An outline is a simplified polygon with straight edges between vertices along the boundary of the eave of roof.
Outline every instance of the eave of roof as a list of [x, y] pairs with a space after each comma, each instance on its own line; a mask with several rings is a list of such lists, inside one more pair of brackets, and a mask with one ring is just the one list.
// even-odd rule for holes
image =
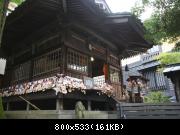
[[23, 4], [16, 9], [8, 18], [7, 16], [7, 22], [5, 28], [5, 32], [4, 36], [5, 44], [19, 44], [20, 40], [27, 37], [31, 34], [35, 33], [37, 29], [38, 29], [51, 22], [53, 20], [58, 18], [56, 17], [60, 15], [62, 16], [66, 15], [69, 19], [76, 19], [91, 29], [95, 31], [100, 35], [108, 40], [117, 46], [121, 52], [123, 58], [130, 56], [132, 56], [145, 51], [153, 45], [150, 44], [144, 39], [143, 34], [144, 36], [143, 28], [142, 24], [137, 20], [129, 13], [113, 14], [107, 14], [102, 12], [102, 10], [98, 9], [96, 5], [90, 0], [75, 0], [77, 1], [71, 0], [66, 0], [67, 4], [67, 13], [64, 13], [64, 7], [62, 1], [58, 0], [35, 0], [37, 1], [31, 0], [27, 0]]
[[163, 74], [164, 73], [176, 72], [180, 71], [180, 63], [176, 64], [169, 65], [163, 70]]

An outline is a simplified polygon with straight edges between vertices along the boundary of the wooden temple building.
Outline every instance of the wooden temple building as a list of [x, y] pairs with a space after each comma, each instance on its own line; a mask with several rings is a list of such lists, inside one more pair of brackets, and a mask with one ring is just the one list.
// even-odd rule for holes
[[145, 51], [152, 45], [144, 39], [144, 29], [142, 23], [132, 15], [128, 13], [113, 14], [104, 0], [26, 0], [10, 14], [7, 18], [4, 30], [2, 45], [2, 49], [6, 53], [7, 61], [6, 73], [3, 77], [0, 91], [3, 97], [4, 106], [5, 110], [29, 110], [33, 108], [22, 99], [22, 97], [43, 110], [55, 110], [59, 109], [70, 110], [74, 109], [76, 101], [82, 100], [87, 110], [112, 110], [116, 109], [116, 101], [122, 101], [122, 73], [120, 60], [127, 57], [132, 56]]

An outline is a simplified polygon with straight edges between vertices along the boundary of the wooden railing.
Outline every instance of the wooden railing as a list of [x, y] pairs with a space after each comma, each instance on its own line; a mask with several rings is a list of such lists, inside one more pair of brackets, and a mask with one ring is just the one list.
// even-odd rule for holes
[[48, 53], [39, 57], [38, 57], [34, 59], [33, 72], [33, 77], [34, 77], [50, 72], [57, 70], [61, 71], [60, 70], [61, 63], [62, 61], [61, 48], [60, 48], [56, 50]]
[[10, 82], [14, 83], [17, 83], [19, 81], [28, 80], [29, 79], [30, 71], [30, 61], [23, 63], [17, 66], [13, 69], [12, 76], [12, 81]]
[[[26, 62], [16, 66], [12, 69], [8, 70], [4, 78], [4, 82], [3, 84], [5, 87], [13, 84], [20, 83], [21, 83], [25, 81], [30, 81], [30, 78], [34, 80], [41, 79], [45, 77], [49, 77], [55, 74], [60, 72], [62, 64], [62, 57], [61, 48], [60, 48], [53, 51], [47, 53], [41, 56], [37, 57], [34, 59], [30, 60]], [[32, 75], [31, 72], [31, 71], [33, 71]]]

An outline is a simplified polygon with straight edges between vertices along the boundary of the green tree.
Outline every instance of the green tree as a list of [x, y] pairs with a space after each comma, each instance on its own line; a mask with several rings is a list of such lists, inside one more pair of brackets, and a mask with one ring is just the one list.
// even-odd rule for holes
[[0, 96], [0, 119], [1, 119], [5, 118], [4, 109], [3, 110], [2, 98]]
[[[8, 10], [8, 5], [10, 1], [14, 2], [18, 5], [22, 3], [24, 0], [1, 0], [0, 3], [0, 49], [1, 47], [1, 43], [3, 32], [5, 22], [6, 18], [7, 8]], [[3, 110], [2, 99], [0, 95], [0, 118], [5, 118], [4, 111]]]
[[166, 52], [168, 53], [163, 53], [158, 56], [157, 58], [160, 62], [162, 67], [165, 67], [167, 65], [180, 63], [180, 52]]
[[146, 96], [144, 98], [144, 102], [147, 103], [165, 103], [170, 102], [169, 97], [165, 96], [163, 92], [157, 91], [159, 92], [151, 92]]
[[180, 26], [180, 0], [141, 0], [141, 2], [140, 4], [136, 4], [135, 7], [132, 8], [132, 12], [138, 17], [144, 12], [146, 7], [150, 7], [153, 8], [154, 12], [150, 19], [146, 20], [144, 24], [145, 27], [147, 31], [146, 32], [146, 38], [151, 40], [154, 41], [154, 44], [158, 44], [159, 43], [163, 40], [165, 40], [167, 39], [171, 41], [175, 41], [179, 38], [180, 34], [180, 30], [179, 32]]

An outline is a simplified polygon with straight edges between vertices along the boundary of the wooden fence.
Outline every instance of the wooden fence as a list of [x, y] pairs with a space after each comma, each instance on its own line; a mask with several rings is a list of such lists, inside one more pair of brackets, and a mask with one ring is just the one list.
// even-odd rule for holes
[[135, 103], [123, 103], [118, 105], [118, 110], [119, 108], [120, 118], [127, 119], [180, 119], [180, 103], [176, 103], [162, 104], [153, 104]]

